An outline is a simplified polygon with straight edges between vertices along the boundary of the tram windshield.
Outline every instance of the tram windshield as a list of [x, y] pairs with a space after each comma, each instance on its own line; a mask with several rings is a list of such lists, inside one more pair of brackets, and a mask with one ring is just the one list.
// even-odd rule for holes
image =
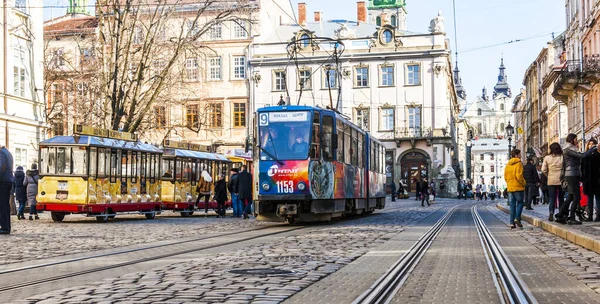
[[299, 160], [307, 158], [310, 145], [310, 112], [306, 111], [295, 111], [291, 112], [272, 112], [259, 114], [259, 144], [261, 148], [260, 155], [261, 160]]

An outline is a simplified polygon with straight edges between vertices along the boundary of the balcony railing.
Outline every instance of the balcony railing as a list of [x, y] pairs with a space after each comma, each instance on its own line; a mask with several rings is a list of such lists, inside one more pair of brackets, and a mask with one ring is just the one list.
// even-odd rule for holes
[[582, 78], [590, 84], [594, 84], [600, 82], [600, 55], [598, 54], [591, 55], [585, 56], [583, 63], [583, 73]]
[[432, 137], [433, 133], [431, 128], [412, 128], [400, 127], [402, 128], [397, 128], [395, 131], [395, 137], [400, 139], [407, 138], [427, 138]]
[[579, 81], [581, 74], [581, 62], [577, 60], [568, 60], [565, 64], [558, 77], [557, 81], [556, 81], [554, 90], [552, 94], [555, 99], [563, 101], [567, 101], [569, 97], [577, 85]]

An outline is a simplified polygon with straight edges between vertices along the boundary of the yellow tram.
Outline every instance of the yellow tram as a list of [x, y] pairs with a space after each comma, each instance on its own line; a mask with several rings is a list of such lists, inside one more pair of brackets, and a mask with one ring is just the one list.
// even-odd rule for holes
[[[162, 174], [161, 181], [161, 188], [160, 192], [164, 210], [172, 210], [180, 213], [183, 218], [191, 215], [197, 210], [206, 207], [202, 204], [195, 206], [195, 204], [198, 194], [196, 190], [197, 183], [200, 178], [202, 170], [205, 169], [212, 175], [213, 182], [217, 180], [219, 173], [226, 173], [230, 167], [231, 161], [221, 154], [208, 153], [208, 147], [195, 144], [183, 143], [166, 140], [163, 144], [163, 153], [161, 161]], [[216, 208], [216, 202], [210, 200], [208, 208], [212, 209]]]
[[67, 214], [81, 214], [94, 217], [100, 222], [105, 222], [119, 213], [143, 213], [147, 219], [153, 219], [161, 209], [161, 201], [159, 189], [161, 150], [153, 145], [139, 142], [134, 134], [86, 127], [81, 125], [74, 125], [74, 136], [56, 136], [40, 143], [40, 175], [38, 195], [38, 209], [50, 211], [53, 221], [62, 221]]

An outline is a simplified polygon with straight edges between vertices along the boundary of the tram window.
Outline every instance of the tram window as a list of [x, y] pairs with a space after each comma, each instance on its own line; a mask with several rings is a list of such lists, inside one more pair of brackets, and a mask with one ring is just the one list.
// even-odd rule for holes
[[371, 171], [375, 171], [375, 155], [374, 150], [375, 152], [374, 146], [374, 142], [372, 141], [370, 141], [369, 154], [369, 170]]
[[174, 176], [174, 168], [175, 170], [174, 164], [175, 160], [173, 159], [163, 159], [162, 162], [162, 173], [163, 171], [162, 179], [165, 180], [172, 180]]
[[340, 162], [344, 162], [344, 138], [343, 127], [343, 123], [341, 120], [337, 120], [336, 125], [338, 137], [337, 154], [337, 161]]
[[323, 124], [322, 145], [323, 157], [325, 161], [333, 161], [332, 145], [333, 123], [333, 117], [329, 116], [324, 116], [322, 120]]
[[191, 177], [192, 170], [190, 164], [190, 160], [188, 159], [183, 159], [181, 160], [182, 166], [182, 180], [186, 182], [190, 181]]
[[57, 169], [56, 173], [62, 175], [67, 174], [71, 174], [71, 150], [70, 148], [62, 147], [58, 147], [57, 150]]
[[128, 172], [129, 164], [129, 159], [131, 155], [131, 151], [122, 151], [121, 158], [121, 164], [120, 179], [121, 183], [127, 183]]
[[137, 183], [137, 178], [139, 173], [138, 170], [138, 161], [137, 152], [133, 151], [132, 153], [131, 151], [130, 166], [130, 174], [131, 182], [133, 183]]
[[120, 158], [119, 157], [120, 151], [113, 149], [112, 148], [110, 154], [109, 179], [110, 183], [116, 183], [118, 175], [119, 175], [119, 170], [120, 166], [118, 164]]
[[106, 167], [108, 162], [107, 161], [108, 154], [104, 152], [107, 150], [100, 148], [98, 148], [97, 155], [98, 160], [97, 163], [97, 177], [102, 177], [106, 176], [106, 171], [107, 173]]
[[197, 182], [198, 167], [199, 167], [200, 160], [194, 159], [196, 160], [192, 160], [191, 165], [192, 168], [190, 178], [191, 184], [192, 186], [196, 186]]
[[356, 129], [352, 128], [352, 152], [353, 150], [352, 157], [352, 165], [357, 166], [358, 164], [358, 156], [359, 152], [358, 147], [358, 133]]
[[312, 140], [310, 152], [310, 157], [313, 158], [319, 158], [320, 146], [321, 139], [320, 130], [320, 112], [316, 111], [315, 110], [314, 115], [312, 129]]
[[350, 125], [344, 124], [344, 148], [345, 152], [344, 163], [349, 164], [351, 164], [351, 158], [352, 154], [351, 147], [351, 130], [349, 126]]
[[149, 162], [150, 172], [150, 183], [153, 184], [156, 182], [156, 178], [158, 175], [159, 170], [157, 170], [160, 159], [157, 154], [152, 154], [151, 153]]
[[380, 163], [380, 173], [383, 174], [385, 173], [385, 150], [384, 146], [380, 145], [379, 157]]
[[89, 159], [89, 177], [95, 178], [96, 176], [97, 178], [97, 148], [93, 147], [90, 148]]
[[81, 175], [86, 175], [87, 173], [88, 164], [87, 155], [87, 151], [85, 147], [74, 147], [70, 150], [72, 150], [72, 174]]
[[141, 183], [145, 183], [147, 178], [147, 169], [148, 161], [147, 154], [145, 153], [140, 153], [140, 181]]
[[363, 145], [364, 139], [364, 135], [360, 133], [358, 135], [358, 167], [363, 168], [364, 168], [364, 160], [363, 162], [364, 156], [364, 149]]
[[40, 167], [42, 172], [40, 173], [45, 174], [56, 174], [56, 150], [55, 146], [50, 148], [42, 148], [41, 153]]

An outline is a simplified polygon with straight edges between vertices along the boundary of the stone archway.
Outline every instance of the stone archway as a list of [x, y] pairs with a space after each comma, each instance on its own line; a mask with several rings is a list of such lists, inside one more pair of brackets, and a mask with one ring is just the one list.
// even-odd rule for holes
[[421, 181], [425, 178], [429, 178], [431, 162], [431, 160], [427, 152], [419, 149], [412, 149], [403, 152], [398, 158], [397, 164], [398, 168], [397, 172], [400, 172], [400, 179], [406, 186], [406, 190], [413, 193], [416, 189], [416, 183]]

